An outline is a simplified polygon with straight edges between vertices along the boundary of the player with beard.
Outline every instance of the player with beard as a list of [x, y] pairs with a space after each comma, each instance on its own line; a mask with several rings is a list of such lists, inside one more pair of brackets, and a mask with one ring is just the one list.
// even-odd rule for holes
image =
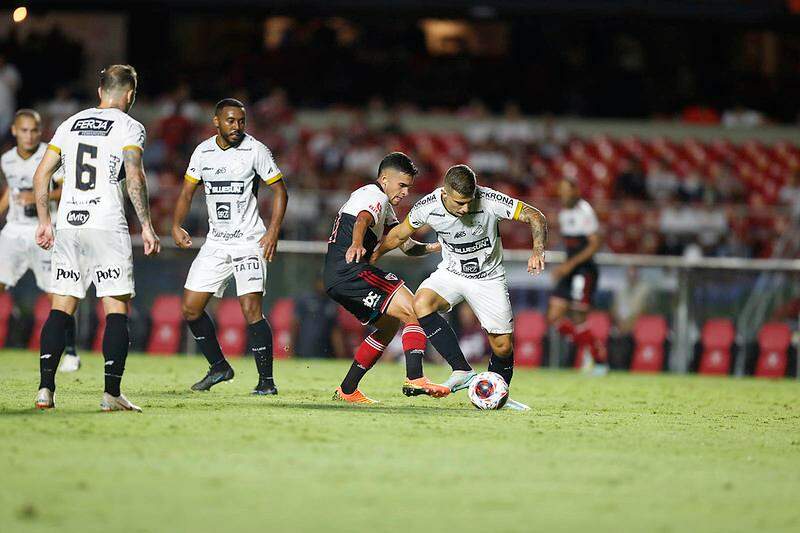
[[[229, 281], [234, 280], [242, 312], [247, 322], [248, 349], [253, 355], [260, 379], [252, 393], [256, 395], [274, 395], [278, 394], [273, 375], [273, 341], [271, 328], [263, 314], [262, 303], [266, 288], [267, 265], [275, 256], [280, 228], [286, 209], [288, 195], [281, 171], [277, 166], [269, 149], [262, 143], [245, 132], [246, 116], [244, 105], [238, 100], [227, 98], [217, 103], [212, 121], [218, 133], [199, 144], [191, 157], [174, 215], [172, 235], [179, 248], [190, 248], [192, 241], [187, 231], [181, 226], [190, 209], [193, 197], [198, 187], [203, 183], [209, 218], [209, 233], [189, 271], [183, 297], [183, 314], [196, 341], [209, 364], [207, 375], [191, 387], [194, 391], [205, 391], [219, 383], [233, 379], [234, 371], [222, 353], [213, 322], [205, 309], [212, 295], [221, 297]], [[263, 182], [274, 193], [270, 226], [265, 226], [258, 210], [258, 189]]]
[[[396, 151], [384, 157], [379, 166], [376, 180], [354, 191], [340, 210], [334, 222], [325, 261], [324, 282], [328, 295], [366, 325], [376, 328], [362, 343], [356, 353], [351, 368], [334, 394], [334, 400], [366, 404], [377, 403], [357, 389], [361, 379], [377, 361], [402, 324], [402, 342], [406, 360], [406, 379], [402, 390], [407, 396], [426, 395], [441, 397], [450, 393], [449, 389], [431, 382], [423, 375], [422, 360], [426, 345], [426, 338], [414, 312], [412, 294], [397, 275], [382, 270], [369, 263], [374, 250], [386, 231], [398, 224], [394, 209], [407, 195], [418, 170], [407, 155]], [[426, 244], [408, 240], [402, 249], [408, 256], [420, 256], [439, 251], [439, 243]]]

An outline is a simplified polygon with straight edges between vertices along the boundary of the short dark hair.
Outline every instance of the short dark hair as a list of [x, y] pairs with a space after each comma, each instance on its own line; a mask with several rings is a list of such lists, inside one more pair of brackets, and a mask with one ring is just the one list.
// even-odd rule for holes
[[466, 197], [472, 197], [474, 196], [477, 185], [475, 172], [468, 166], [463, 164], [450, 167], [445, 174], [444, 183], [453, 190]]
[[136, 90], [138, 82], [138, 75], [134, 67], [130, 65], [117, 64], [108, 66], [100, 72], [100, 87], [105, 91]]
[[32, 109], [26, 108], [18, 109], [15, 114], [14, 119], [16, 122], [16, 119], [23, 116], [28, 117], [34, 120], [37, 124], [41, 124], [42, 120], [40, 114], [36, 111]]
[[218, 102], [215, 106], [215, 115], [218, 115], [224, 108], [229, 107], [234, 107], [243, 109], [245, 108], [244, 104], [240, 101], [236, 99], [232, 98], [224, 98]]
[[378, 172], [377, 176], [380, 177], [384, 170], [393, 169], [413, 177], [417, 175], [418, 170], [411, 159], [405, 154], [401, 152], [392, 152], [385, 156], [382, 160], [378, 168]]

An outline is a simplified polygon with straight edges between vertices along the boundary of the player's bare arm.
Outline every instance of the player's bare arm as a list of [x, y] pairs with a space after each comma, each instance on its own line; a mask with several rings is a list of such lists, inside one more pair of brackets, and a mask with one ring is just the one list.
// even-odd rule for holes
[[190, 210], [193, 197], [197, 189], [200, 182], [192, 180], [185, 179], [180, 193], [178, 198], [173, 216], [173, 223], [171, 231], [173, 239], [178, 247], [184, 249], [189, 248], [192, 244], [191, 238], [187, 231], [182, 227], [184, 221]]
[[381, 257], [388, 252], [404, 245], [410, 238], [416, 229], [411, 226], [406, 218], [402, 223], [394, 227], [384, 238], [373, 254], [371, 260], [373, 264]]
[[156, 254], [160, 252], [160, 241], [154, 230], [150, 216], [148, 192], [145, 173], [142, 158], [142, 151], [137, 147], [131, 147], [123, 150], [123, 158], [126, 177], [128, 195], [133, 205], [142, 228], [142, 236], [145, 255]]
[[588, 241], [587, 245], [583, 250], [554, 269], [553, 274], [554, 279], [557, 280], [567, 275], [575, 269], [579, 265], [591, 259], [599, 250], [602, 245], [602, 238], [599, 232], [597, 232], [588, 236]]
[[53, 173], [58, 169], [61, 164], [60, 154], [52, 149], [48, 149], [45, 153], [35, 172], [33, 180], [34, 188], [34, 194], [39, 224], [36, 231], [36, 241], [39, 246], [45, 249], [52, 248], [54, 241], [54, 234], [50, 214], [50, 185]]
[[532, 249], [532, 254], [528, 261], [527, 269], [530, 274], [539, 274], [544, 270], [545, 264], [545, 249], [548, 238], [548, 228], [546, 218], [542, 212], [536, 208], [527, 204], [523, 203], [522, 208], [518, 216], [517, 220], [530, 224], [533, 244]]
[[361, 211], [357, 217], [353, 227], [353, 235], [351, 244], [346, 252], [345, 257], [347, 263], [358, 262], [368, 253], [363, 245], [364, 237], [368, 228], [374, 224], [374, 220], [371, 214], [366, 211]]
[[265, 234], [258, 242], [264, 251], [264, 256], [267, 261], [272, 262], [276, 250], [281, 226], [285, 213], [288, 200], [288, 193], [284, 181], [281, 179], [269, 185], [273, 195], [273, 201], [271, 218]]
[[401, 251], [406, 255], [412, 257], [419, 257], [433, 253], [437, 253], [441, 251], [441, 245], [439, 242], [427, 243], [419, 242], [409, 238], [409, 239], [400, 246]]
[[8, 210], [9, 204], [10, 189], [7, 182], [6, 177], [1, 166], [0, 169], [0, 188], [4, 189], [0, 197], [0, 215], [4, 213]]

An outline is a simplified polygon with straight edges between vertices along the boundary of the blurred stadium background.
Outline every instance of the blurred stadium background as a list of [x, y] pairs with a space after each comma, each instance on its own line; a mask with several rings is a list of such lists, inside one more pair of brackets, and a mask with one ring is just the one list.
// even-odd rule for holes
[[[550, 261], [560, 260], [555, 185], [563, 174], [578, 177], [583, 194], [597, 210], [605, 237], [595, 328], [608, 337], [612, 369], [796, 376], [800, 278], [800, 2], [789, 0], [619, 0], [353, 1], [168, 1], [157, 2], [30, 2], [0, 10], [0, 127], [3, 150], [12, 146], [7, 126], [16, 107], [34, 107], [45, 117], [45, 141], [63, 118], [95, 102], [98, 69], [125, 60], [139, 69], [140, 89], [132, 115], [148, 127], [145, 159], [155, 220], [168, 248], [155, 260], [136, 259], [137, 297], [131, 306], [134, 349], [156, 354], [194, 352], [180, 319], [179, 296], [193, 253], [169, 248], [172, 210], [192, 148], [212, 133], [209, 117], [214, 101], [232, 95], [248, 104], [248, 131], [271, 147], [290, 187], [290, 200], [277, 261], [271, 265], [268, 304], [279, 356], [348, 358], [363, 332], [315, 287], [333, 215], [353, 189], [371, 178], [386, 151], [407, 151], [421, 169], [414, 194], [432, 191], [449, 165], [465, 161], [477, 170], [481, 182], [524, 199], [546, 212], [551, 228]], [[532, 280], [525, 272], [527, 228], [503, 227], [517, 324], [517, 359], [520, 365], [573, 366], [575, 351], [548, 333], [542, 317], [552, 283], [546, 275]], [[0, 297], [0, 346], [35, 348], [47, 307], [28, 276], [11, 294]], [[228, 353], [244, 351], [244, 323], [239, 312], [224, 313], [231, 301], [222, 300], [215, 314]], [[479, 328], [467, 308], [451, 314], [467, 352], [478, 359], [488, 352]], [[84, 350], [99, 344], [95, 303], [89, 298], [79, 312], [79, 339]], [[435, 261], [400, 260], [391, 265], [415, 287], [435, 266]], [[195, 237], [206, 234], [205, 205], [198, 195], [188, 225]], [[269, 194], [264, 194], [262, 213], [269, 209]]]

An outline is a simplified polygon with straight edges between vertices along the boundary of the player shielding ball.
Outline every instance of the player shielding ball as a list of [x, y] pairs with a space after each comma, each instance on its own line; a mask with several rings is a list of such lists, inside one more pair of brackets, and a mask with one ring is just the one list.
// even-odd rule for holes
[[[98, 107], [84, 110], [67, 119], [58, 127], [34, 176], [34, 192], [39, 222], [36, 232], [36, 242], [44, 249], [52, 249], [52, 310], [42, 330], [40, 348], [40, 386], [35, 405], [40, 408], [54, 408], [55, 372], [65, 346], [64, 329], [90, 285], [94, 283], [97, 297], [102, 299], [106, 320], [103, 344], [105, 384], [101, 407], [104, 411], [123, 410], [142, 411], [119, 391], [129, 347], [128, 316], [128, 301], [135, 295], [132, 246], [124, 209], [123, 181], [142, 228], [145, 255], [159, 253], [161, 244], [151, 224], [146, 180], [142, 160], [146, 133], [143, 126], [127, 114], [134, 102], [137, 88], [137, 73], [130, 65], [112, 65], [101, 72]], [[55, 231], [50, 218], [50, 184], [53, 173], [62, 165], [65, 172], [62, 200]]]
[[[598, 283], [598, 269], [593, 257], [602, 244], [597, 216], [589, 203], [581, 197], [577, 183], [573, 180], [564, 178], [559, 185], [559, 197], [563, 207], [559, 214], [559, 226], [566, 246], [567, 260], [551, 272], [556, 286], [550, 298], [547, 317], [550, 324], [555, 326], [560, 333], [574, 342], [576, 346], [576, 357], [583, 357], [583, 349], [588, 349], [594, 362], [594, 373], [600, 375], [608, 372], [606, 347], [593, 334], [585, 320], [592, 306]], [[569, 312], [573, 317], [572, 321], [568, 316]]]
[[[454, 392], [467, 387], [475, 374], [462, 352], [453, 329], [439, 312], [448, 312], [457, 304], [464, 301], [471, 307], [488, 336], [492, 352], [488, 370], [502, 376], [509, 386], [513, 375], [513, 316], [503, 262], [503, 253], [498, 224], [500, 220], [516, 220], [530, 225], [534, 248], [527, 264], [528, 273], [539, 274], [544, 270], [547, 226], [545, 217], [538, 209], [490, 188], [477, 185], [475, 173], [466, 165], [455, 165], [446, 172], [443, 186], [421, 199], [414, 205], [405, 221], [390, 231], [373, 256], [373, 262], [387, 252], [404, 244], [414, 232], [426, 226], [434, 230], [441, 245], [442, 261], [435, 272], [420, 285], [414, 298], [414, 310], [428, 339], [455, 371], [444, 384]], [[510, 400], [507, 405], [512, 408], [527, 408]]]
[[[357, 389], [361, 379], [381, 356], [387, 344], [393, 339], [401, 324], [404, 326], [401, 338], [405, 355], [407, 376], [403, 388], [403, 393], [410, 396], [426, 394], [437, 398], [449, 394], [449, 388], [432, 383], [423, 375], [422, 360], [426, 345], [426, 338], [414, 312], [412, 294], [397, 275], [382, 270], [370, 264], [373, 251], [388, 229], [397, 225], [398, 221], [393, 208], [406, 197], [418, 170], [404, 153], [394, 152], [384, 157], [379, 166], [376, 181], [357, 189], [340, 209], [333, 225], [325, 261], [324, 282], [328, 295], [366, 325], [377, 328], [362, 343], [356, 353], [351, 368], [334, 394], [334, 399], [355, 403], [376, 403]], [[402, 248], [407, 255], [420, 256], [439, 251], [439, 243], [426, 244], [407, 239]]]
[[[196, 341], [210, 366], [207, 375], [192, 386], [192, 390], [203, 391], [234, 377], [234, 371], [222, 353], [213, 322], [205, 309], [212, 295], [222, 296], [229, 281], [234, 279], [242, 312], [247, 322], [248, 349], [253, 355], [260, 379], [252, 393], [258, 395], [274, 395], [278, 393], [273, 376], [273, 346], [272, 331], [262, 312], [262, 301], [266, 288], [267, 262], [271, 262], [275, 254], [280, 228], [286, 209], [288, 195], [282, 174], [266, 146], [245, 132], [246, 116], [244, 105], [238, 100], [227, 98], [217, 103], [212, 121], [218, 133], [199, 144], [191, 157], [174, 215], [172, 234], [177, 246], [188, 249], [192, 243], [190, 236], [181, 226], [190, 208], [193, 197], [198, 187], [203, 184], [209, 218], [209, 233], [188, 274], [183, 297], [183, 314]], [[257, 194], [261, 183], [269, 186], [273, 194], [272, 214], [268, 229], [259, 214]]]
[[[47, 144], [41, 142], [42, 132], [40, 113], [31, 109], [21, 109], [16, 112], [11, 130], [17, 145], [0, 156], [0, 183], [5, 182], [6, 186], [0, 198], [0, 214], [8, 211], [5, 226], [0, 234], [0, 293], [15, 285], [28, 270], [33, 271], [37, 285], [52, 302], [51, 285], [51, 251], [36, 246], [35, 233], [38, 221], [33, 191], [33, 176], [47, 149]], [[75, 348], [75, 319], [71, 316], [66, 320], [65, 341], [66, 355], [62, 361], [60, 370], [67, 372], [78, 370], [81, 364]], [[51, 208], [61, 196], [61, 185], [64, 179], [63, 168], [59, 168], [53, 175], [50, 194]]]

